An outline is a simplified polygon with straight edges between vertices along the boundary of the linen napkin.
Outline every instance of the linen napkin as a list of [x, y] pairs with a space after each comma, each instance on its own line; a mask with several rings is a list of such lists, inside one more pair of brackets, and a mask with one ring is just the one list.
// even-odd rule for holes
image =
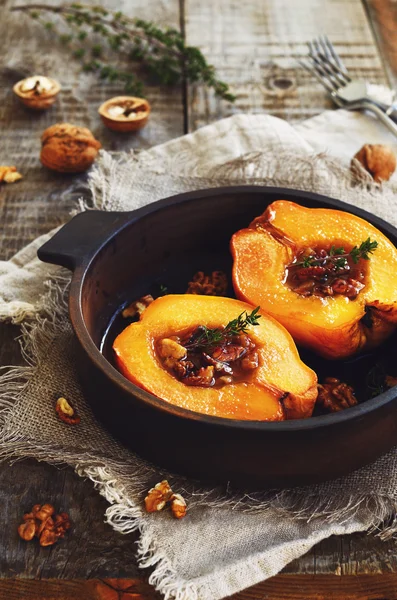
[[[150, 582], [169, 600], [218, 600], [276, 574], [289, 562], [307, 552], [314, 544], [331, 535], [378, 529], [384, 538], [397, 530], [397, 453], [394, 449], [375, 463], [339, 480], [295, 490], [249, 490], [211, 489], [160, 470], [137, 457], [111, 437], [94, 419], [79, 385], [75, 360], [75, 341], [67, 315], [67, 292], [70, 276], [65, 270], [38, 262], [36, 250], [49, 236], [42, 236], [8, 261], [0, 263], [0, 318], [22, 324], [22, 342], [28, 366], [9, 369], [0, 379], [0, 458], [7, 460], [22, 457], [33, 457], [56, 464], [68, 463], [82, 476], [89, 477], [111, 504], [106, 512], [107, 521], [122, 534], [140, 530], [137, 558], [142, 567], [152, 567]], [[362, 174], [363, 185], [353, 185], [349, 165], [350, 159], [363, 143], [388, 143], [395, 146], [395, 141], [377, 122], [364, 115], [339, 111], [330, 111], [294, 127], [276, 118], [264, 115], [237, 115], [145, 152], [113, 157], [104, 151], [89, 178], [89, 191], [78, 209], [130, 210], [175, 193], [220, 185], [248, 183], [296, 188], [330, 195], [365, 208], [397, 225], [395, 180], [382, 186], [374, 185]], [[146, 514], [143, 508], [143, 497], [150, 486], [166, 477], [174, 489], [185, 496], [189, 509], [185, 519], [176, 522], [168, 512]], [[81, 416], [81, 424], [70, 428], [55, 417], [54, 401], [61, 395], [71, 399]]]

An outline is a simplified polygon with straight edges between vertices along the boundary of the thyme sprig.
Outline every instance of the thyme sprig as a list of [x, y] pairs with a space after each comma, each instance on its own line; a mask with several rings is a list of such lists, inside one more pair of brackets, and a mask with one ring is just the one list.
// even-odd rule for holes
[[258, 326], [261, 316], [259, 313], [260, 307], [258, 306], [249, 314], [245, 311], [240, 314], [237, 318], [229, 322], [223, 329], [219, 328], [209, 328], [205, 326], [200, 326], [196, 335], [191, 336], [189, 343], [185, 347], [189, 350], [199, 349], [202, 350], [207, 350], [226, 343], [238, 334], [247, 332], [249, 326]]
[[305, 268], [308, 267], [324, 265], [328, 263], [334, 266], [338, 269], [342, 269], [347, 266], [349, 256], [356, 265], [360, 259], [369, 260], [371, 255], [378, 246], [378, 241], [371, 241], [370, 237], [369, 237], [358, 246], [355, 246], [348, 254], [343, 247], [339, 247], [331, 246], [329, 253], [325, 256], [320, 258], [313, 255], [305, 256], [302, 261], [289, 264], [289, 268], [301, 266]]
[[[207, 62], [203, 54], [198, 48], [186, 45], [183, 35], [176, 29], [159, 27], [152, 22], [136, 18], [130, 18], [119, 11], [109, 11], [100, 6], [93, 6], [77, 3], [53, 6], [42, 4], [20, 5], [10, 9], [14, 11], [25, 11], [33, 18], [39, 21], [48, 30], [58, 34], [61, 42], [70, 48], [74, 57], [82, 61], [84, 71], [97, 73], [101, 79], [112, 82], [119, 81], [123, 83], [126, 91], [138, 95], [142, 95], [144, 86], [143, 81], [129, 68], [128, 61], [141, 64], [149, 76], [154, 77], [160, 84], [173, 85], [179, 82], [202, 83], [213, 89], [216, 95], [232, 103], [235, 98], [230, 92], [228, 85], [217, 78], [214, 67]], [[61, 16], [70, 30], [67, 34], [57, 31], [56, 23], [42, 17], [48, 13]], [[115, 64], [106, 55], [113, 52], [119, 57]], [[92, 45], [89, 44], [88, 33], [93, 34]], [[127, 62], [127, 68], [121, 66]]]

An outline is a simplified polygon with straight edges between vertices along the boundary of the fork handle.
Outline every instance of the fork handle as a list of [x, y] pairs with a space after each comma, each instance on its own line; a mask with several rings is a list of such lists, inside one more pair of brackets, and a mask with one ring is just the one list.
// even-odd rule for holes
[[[371, 101], [365, 100], [363, 103], [367, 109], [375, 114], [385, 125], [393, 134], [397, 136], [397, 125], [391, 117], [378, 106], [378, 104]], [[395, 111], [395, 116], [397, 115], [397, 111]]]
[[397, 106], [393, 104], [389, 105], [379, 102], [375, 102], [376, 105], [391, 119], [396, 123], [397, 123]]

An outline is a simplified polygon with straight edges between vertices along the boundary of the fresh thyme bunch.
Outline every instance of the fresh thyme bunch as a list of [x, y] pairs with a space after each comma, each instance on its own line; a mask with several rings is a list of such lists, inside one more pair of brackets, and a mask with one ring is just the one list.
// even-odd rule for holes
[[[186, 45], [183, 36], [178, 30], [170, 28], [160, 28], [151, 22], [136, 18], [129, 18], [119, 11], [109, 11], [100, 6], [93, 6], [74, 3], [55, 6], [37, 4], [14, 6], [13, 11], [25, 11], [33, 18], [40, 21], [47, 30], [57, 32], [55, 22], [44, 19], [42, 14], [53, 13], [62, 17], [70, 29], [69, 34], [59, 33], [60, 41], [72, 49], [74, 57], [82, 61], [84, 70], [88, 72], [96, 72], [102, 80], [123, 82], [125, 91], [140, 96], [143, 90], [143, 83], [132, 71], [119, 68], [118, 64], [112, 64], [106, 56], [107, 51], [112, 51], [118, 54], [120, 63], [126, 59], [136, 63], [141, 63], [148, 75], [154, 76], [162, 85], [174, 85], [179, 82], [195, 82], [202, 83], [213, 89], [216, 95], [232, 103], [235, 98], [230, 92], [227, 84], [217, 79], [214, 67], [208, 64], [204, 56], [198, 48]], [[88, 36], [91, 32], [95, 37], [95, 43], [87, 47]], [[102, 43], [96, 43], [97, 38]]]

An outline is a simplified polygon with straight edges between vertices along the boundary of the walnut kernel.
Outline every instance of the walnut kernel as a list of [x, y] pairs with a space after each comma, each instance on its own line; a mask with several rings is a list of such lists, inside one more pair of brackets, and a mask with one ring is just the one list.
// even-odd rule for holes
[[178, 519], [185, 517], [187, 510], [187, 505], [185, 499], [179, 494], [173, 494], [170, 499], [171, 506], [171, 510], [174, 517]]
[[228, 283], [226, 274], [221, 271], [213, 271], [210, 276], [201, 271], [198, 271], [189, 283], [186, 293], [190, 294], [205, 295], [210, 295], [221, 296], [225, 294], [227, 289]]
[[155, 487], [150, 489], [147, 496], [145, 498], [145, 507], [147, 512], [156, 512], [162, 510], [172, 495], [172, 490], [167, 480], [163, 480], [163, 481], [155, 485]]
[[98, 111], [104, 124], [110, 129], [121, 132], [127, 132], [139, 130], [147, 124], [151, 109], [149, 104], [146, 99], [129, 96], [119, 96], [110, 99], [101, 105]]
[[36, 527], [35, 520], [33, 519], [28, 519], [18, 526], [18, 533], [21, 538], [26, 541], [29, 541], [33, 539], [35, 535], [36, 531]]
[[388, 146], [380, 144], [365, 144], [356, 154], [352, 162], [352, 171], [355, 172], [354, 159], [358, 161], [363, 167], [372, 177], [374, 181], [378, 183], [389, 180], [396, 168], [396, 157], [392, 149]]
[[49, 504], [42, 505], [38, 504], [32, 507], [31, 513], [26, 513], [22, 518], [23, 522], [18, 526], [18, 532], [21, 538], [26, 541], [30, 541], [35, 537], [39, 538], [39, 542], [42, 547], [53, 545], [60, 538], [64, 537], [66, 531], [71, 526], [69, 517], [66, 512], [55, 516], [55, 510], [53, 506]]
[[357, 400], [354, 395], [354, 389], [350, 386], [335, 378], [329, 377], [325, 379], [323, 384], [318, 384], [318, 394], [317, 403], [323, 407], [326, 410], [330, 412], [336, 412], [357, 405]]
[[79, 424], [81, 420], [80, 417], [67, 399], [61, 396], [57, 401], [55, 406], [56, 412], [59, 418], [65, 423], [72, 425]]
[[385, 379], [385, 383], [389, 389], [390, 388], [393, 387], [397, 385], [397, 377], [386, 375]]
[[148, 294], [133, 302], [122, 311], [123, 318], [132, 318], [138, 314], [140, 316], [153, 301], [152, 295]]
[[14, 92], [25, 105], [32, 109], [41, 110], [48, 108], [54, 103], [61, 88], [60, 84], [54, 79], [47, 77], [38, 75], [34, 75], [18, 82], [14, 85], [13, 90]]
[[13, 183], [21, 179], [22, 179], [22, 175], [18, 172], [15, 166], [0, 166], [0, 182], [11, 183]]
[[186, 348], [181, 345], [177, 342], [169, 338], [165, 338], [159, 341], [159, 352], [162, 357], [166, 359], [168, 358], [173, 359], [177, 361], [185, 358], [187, 354]]

